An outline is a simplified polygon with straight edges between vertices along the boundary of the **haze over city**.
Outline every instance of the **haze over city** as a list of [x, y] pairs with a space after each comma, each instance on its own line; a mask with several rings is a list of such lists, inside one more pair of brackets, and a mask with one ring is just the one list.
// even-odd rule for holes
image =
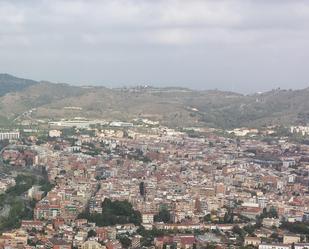
[[0, 0], [0, 249], [309, 249], [309, 0], [20, 0]]
[[197, 89], [212, 89], [229, 90], [245, 93], [269, 90], [273, 88], [297, 89], [309, 86], [308, 72], [309, 54], [309, 2], [305, 0], [281, 1], [272, 0], [252, 1], [233, 0], [229, 1], [169, 0], [164, 1], [130, 0], [100, 1], [69, 0], [39, 1], [34, 0], [22, 1], [1, 0], [0, 5], [0, 71], [26, 78], [74, 84], [92, 84], [113, 87], [130, 86], [140, 84], [149, 84], [155, 86], [179, 86]]

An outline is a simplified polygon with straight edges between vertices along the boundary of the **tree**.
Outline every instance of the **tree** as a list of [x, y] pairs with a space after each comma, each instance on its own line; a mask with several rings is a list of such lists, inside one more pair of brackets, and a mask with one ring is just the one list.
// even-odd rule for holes
[[288, 230], [293, 233], [296, 233], [309, 235], [309, 223], [303, 222], [297, 222], [293, 223], [286, 222], [282, 223], [281, 228], [287, 229]]
[[57, 144], [54, 146], [54, 150], [59, 150], [57, 151], [61, 150], [61, 148], [59, 144]]
[[245, 231], [242, 229], [237, 225], [233, 227], [232, 231], [239, 236], [241, 240], [243, 240], [245, 236]]
[[122, 201], [111, 201], [110, 199], [106, 198], [102, 204], [102, 213], [98, 213], [90, 214], [88, 210], [80, 214], [78, 218], [86, 218], [91, 222], [95, 222], [99, 226], [106, 226], [120, 224], [133, 223], [136, 225], [141, 225], [141, 216], [140, 212], [133, 209], [132, 204], [127, 201], [128, 200]]
[[208, 214], [204, 216], [204, 221], [211, 222], [212, 221], [211, 218], [211, 214]]
[[269, 215], [268, 217], [273, 218], [278, 218], [278, 214], [276, 209], [274, 209], [276, 208], [272, 206], [271, 208], [270, 206]]
[[244, 228], [244, 229], [248, 234], [252, 236], [253, 235], [255, 230], [254, 226], [250, 225], [246, 225]]
[[261, 219], [266, 218], [276, 218], [280, 217], [278, 215], [278, 213], [275, 207], [273, 206], [271, 206], [268, 212], [266, 208], [264, 208], [262, 213], [259, 218]]
[[232, 210], [229, 208], [227, 212], [225, 214], [223, 220], [224, 223], [233, 223], [234, 221], [234, 217], [233, 210]]
[[87, 236], [88, 238], [92, 237], [96, 237], [96, 232], [95, 231], [91, 229], [91, 230], [88, 231], [88, 235]]
[[119, 240], [124, 248], [128, 248], [130, 247], [132, 242], [131, 239], [126, 236], [122, 236], [118, 238], [120, 239]]
[[144, 182], [140, 182], [139, 187], [141, 197], [142, 196], [146, 195], [145, 194], [145, 183]]
[[271, 234], [270, 237], [271, 238], [275, 240], [278, 240], [279, 238], [279, 234], [275, 232]]
[[206, 249], [215, 249], [216, 247], [217, 246], [213, 243], [209, 243], [208, 245], [207, 243]]
[[158, 215], [155, 215], [154, 220], [158, 222], [162, 222], [166, 223], [170, 222], [171, 218], [170, 212], [167, 210], [169, 209], [163, 208], [159, 211]]

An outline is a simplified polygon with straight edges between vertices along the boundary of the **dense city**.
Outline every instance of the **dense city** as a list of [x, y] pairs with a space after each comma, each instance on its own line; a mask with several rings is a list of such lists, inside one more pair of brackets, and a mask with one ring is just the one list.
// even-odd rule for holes
[[76, 119], [41, 123], [37, 128], [30, 128], [29, 123], [20, 123], [20, 129], [1, 131], [0, 210], [0, 248], [7, 249], [19, 248], [30, 249], [38, 248], [69, 249], [78, 248], [85, 249], [156, 248], [161, 249], [222, 248], [297, 249], [309, 248], [309, 157], [308, 126], [290, 127], [269, 126], [258, 129], [241, 128], [232, 130], [222, 130], [210, 128], [192, 128], [172, 129], [150, 120], [141, 118], [128, 122]]
[[309, 249], [309, 0], [39, 0], [0, 0], [0, 249]]

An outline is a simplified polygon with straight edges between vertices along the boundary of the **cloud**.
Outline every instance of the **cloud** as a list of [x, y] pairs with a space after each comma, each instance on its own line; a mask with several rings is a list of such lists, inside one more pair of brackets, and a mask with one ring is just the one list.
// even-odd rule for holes
[[[82, 65], [83, 61], [101, 61], [105, 63], [111, 62], [138, 61], [143, 58], [160, 62], [165, 61], [167, 55], [172, 59], [185, 54], [194, 63], [204, 62], [205, 66], [219, 57], [223, 67], [228, 67], [225, 63], [236, 63], [226, 59], [232, 54], [239, 53], [238, 57], [248, 61], [254, 58], [260, 58], [261, 54], [271, 56], [297, 59], [301, 57], [302, 62], [307, 61], [309, 36], [309, 2], [305, 0], [247, 0], [132, 0], [50, 0], [0, 0], [0, 56], [22, 61], [27, 59], [42, 69], [44, 63], [51, 63], [52, 59], [76, 58], [75, 63]], [[136, 69], [140, 64], [131, 64], [134, 69], [131, 74], [123, 68], [127, 78], [132, 80], [140, 78]], [[169, 73], [177, 73], [176, 69], [181, 67], [180, 62], [174, 61], [175, 69], [167, 73], [165, 79], [174, 79]], [[239, 63], [239, 68], [235, 68], [235, 77], [243, 81], [240, 76], [243, 65]], [[64, 65], [67, 69], [66, 79], [70, 79], [69, 75], [75, 71], [68, 65]], [[11, 69], [2, 58], [0, 66]], [[203, 81], [204, 74], [200, 74], [196, 84]], [[225, 78], [217, 76], [221, 79], [213, 82], [223, 82]], [[153, 62], [149, 67], [155, 66], [157, 62]], [[252, 63], [252, 68], [260, 65]], [[152, 71], [147, 77], [154, 76]], [[175, 81], [180, 82], [179, 78], [175, 77]], [[208, 56], [198, 57], [202, 54]], [[44, 68], [42, 72], [49, 71]], [[294, 69], [294, 75], [298, 70]], [[300, 72], [303, 76], [307, 74]], [[156, 79], [163, 82], [161, 78]], [[99, 71], [93, 74], [98, 75]], [[220, 53], [225, 50], [225, 54]], [[213, 78], [204, 78], [208, 80]]]
[[[66, 0], [40, 1], [31, 0], [27, 1], [2, 1], [0, 5], [0, 33], [9, 33], [13, 36], [22, 34], [36, 40], [37, 35], [44, 34], [46, 39], [51, 38], [56, 34], [61, 34], [66, 37], [73, 37], [78, 40], [85, 41], [85, 37], [91, 38], [86, 34], [91, 34], [92, 41], [99, 40], [103, 42], [107, 39], [101, 39], [107, 32], [110, 40], [121, 38], [118, 42], [126, 42], [119, 33], [131, 34], [136, 37], [136, 42], [146, 42], [153, 38], [153, 42], [170, 45], [171, 43], [184, 44], [197, 42], [208, 41], [207, 37], [212, 36], [211, 41], [230, 42], [228, 32], [239, 39], [243, 37], [243, 33], [254, 31], [263, 37], [264, 30], [271, 29], [273, 32], [298, 28], [308, 28], [309, 18], [309, 6], [302, 1], [237, 1], [233, 0], [225, 1], [216, 1], [194, 0], [190, 1], [180, 0], [153, 1], [129, 0], [100, 1], [96, 0], [91, 1], [81, 0]], [[202, 33], [206, 35], [196, 35]], [[231, 41], [236, 40], [232, 37]], [[245, 38], [244, 42], [249, 41]]]

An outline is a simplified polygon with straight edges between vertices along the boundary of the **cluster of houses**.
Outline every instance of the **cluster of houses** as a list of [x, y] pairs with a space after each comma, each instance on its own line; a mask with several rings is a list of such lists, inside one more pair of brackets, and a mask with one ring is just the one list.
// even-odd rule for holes
[[[124, 247], [120, 238], [125, 235], [130, 241], [130, 248], [140, 248], [144, 239], [138, 232], [138, 226], [129, 224], [101, 227], [84, 219], [79, 219], [79, 214], [86, 210], [91, 214], [102, 213], [102, 204], [106, 198], [113, 200], [128, 200], [141, 214], [143, 228], [150, 231], [156, 230], [165, 231], [165, 236], [156, 236], [151, 243], [152, 248], [185, 248], [202, 247], [213, 242], [220, 248], [239, 245], [239, 239], [235, 232], [235, 226], [243, 229], [247, 226], [254, 226], [255, 230], [244, 238], [243, 245], [250, 245], [264, 249], [307, 248], [309, 241], [299, 234], [291, 234], [288, 230], [280, 228], [283, 222], [298, 223], [306, 222], [309, 216], [309, 145], [291, 143], [286, 138], [279, 138], [271, 142], [248, 137], [235, 139], [214, 134], [206, 131], [199, 136], [191, 136], [185, 133], [157, 125], [145, 128], [114, 124], [112, 128], [94, 129], [93, 135], [78, 134], [66, 138], [61, 131], [53, 129], [48, 133], [52, 139], [38, 145], [32, 137], [33, 144], [25, 147], [11, 146], [2, 152], [3, 159], [12, 166], [21, 167], [45, 167], [50, 181], [55, 187], [45, 196], [35, 186], [28, 191], [28, 197], [37, 201], [33, 211], [33, 220], [23, 220], [19, 229], [3, 233], [0, 239], [0, 246], [6, 249], [17, 248], [78, 248], [88, 249], [105, 248], [111, 249]], [[169, 214], [167, 220], [160, 220], [159, 214], [163, 210]], [[280, 241], [271, 238], [274, 233], [281, 233]], [[196, 231], [201, 231], [197, 236]]]

